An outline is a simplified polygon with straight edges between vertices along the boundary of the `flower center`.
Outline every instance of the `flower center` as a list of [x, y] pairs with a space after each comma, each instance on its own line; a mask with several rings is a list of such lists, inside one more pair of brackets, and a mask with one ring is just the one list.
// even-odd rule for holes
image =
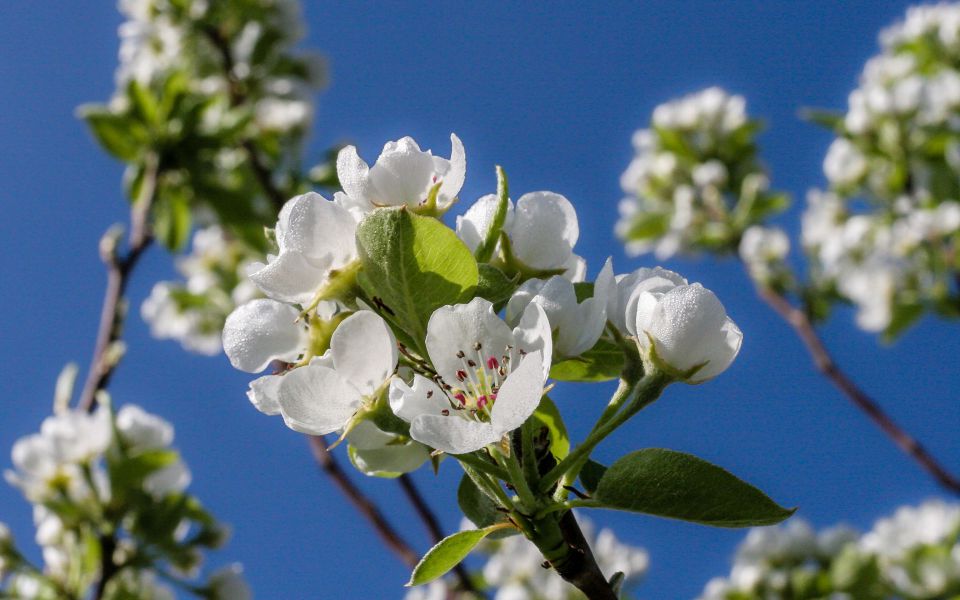
[[475, 342], [469, 350], [460, 350], [455, 354], [462, 367], [455, 372], [455, 382], [444, 382], [443, 388], [447, 394], [453, 412], [465, 418], [488, 422], [490, 418], [490, 414], [500, 389], [512, 369], [511, 360], [512, 346], [508, 345], [501, 352], [485, 350], [480, 342]]

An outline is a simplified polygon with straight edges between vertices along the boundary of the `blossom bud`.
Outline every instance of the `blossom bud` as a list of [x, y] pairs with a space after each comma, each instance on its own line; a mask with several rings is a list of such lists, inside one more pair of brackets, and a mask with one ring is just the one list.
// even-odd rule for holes
[[658, 292], [640, 291], [634, 300], [637, 304], [636, 327], [638, 345], [657, 366], [679, 379], [692, 384], [702, 383], [726, 370], [739, 352], [742, 340], [742, 332], [728, 316], [722, 304], [712, 292], [696, 283], [691, 285], [680, 285], [664, 293]]

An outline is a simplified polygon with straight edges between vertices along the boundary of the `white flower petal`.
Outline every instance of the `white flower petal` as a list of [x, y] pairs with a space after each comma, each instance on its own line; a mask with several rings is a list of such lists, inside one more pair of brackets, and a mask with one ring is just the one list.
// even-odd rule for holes
[[265, 414], [270, 415], [276, 415], [281, 413], [279, 401], [279, 388], [283, 378], [281, 375], [266, 375], [250, 382], [247, 397], [256, 409]]
[[314, 365], [308, 365], [294, 370], [283, 376], [283, 380], [280, 386], [279, 401], [282, 415], [287, 426], [299, 432], [316, 435], [324, 435], [343, 428], [361, 405], [362, 398], [359, 392], [337, 372], [326, 367]]
[[551, 192], [533, 192], [524, 195], [517, 201], [512, 229], [510, 236], [516, 257], [527, 266], [536, 269], [554, 269], [567, 267], [579, 235], [578, 220], [572, 204], [564, 196]]
[[436, 171], [432, 154], [421, 150], [413, 138], [407, 136], [395, 142], [387, 142], [376, 163], [370, 170], [369, 178], [374, 190], [374, 204], [396, 206], [406, 205], [414, 209], [426, 200], [430, 189], [435, 183]]
[[533, 414], [540, 402], [543, 392], [544, 375], [541, 369], [543, 358], [538, 351], [528, 355], [522, 359], [519, 366], [510, 373], [497, 395], [497, 399], [491, 412], [491, 425], [498, 436], [513, 430], [520, 426]]
[[464, 147], [459, 137], [452, 133], [450, 137], [452, 147], [450, 160], [438, 159], [446, 163], [445, 171], [442, 175], [442, 182], [438, 194], [437, 202], [440, 207], [445, 207], [452, 203], [464, 184], [466, 172], [466, 161]]
[[252, 373], [262, 371], [274, 360], [293, 361], [301, 354], [306, 344], [306, 334], [302, 327], [296, 323], [299, 314], [297, 310], [291, 306], [270, 299], [257, 299], [240, 306], [227, 317], [223, 332], [223, 343], [224, 349], [232, 365], [239, 370]]
[[408, 422], [412, 422], [421, 415], [440, 415], [442, 410], [450, 408], [450, 404], [441, 388], [432, 381], [420, 375], [415, 375], [412, 386], [407, 385], [402, 379], [396, 378], [391, 381], [389, 392], [389, 400], [392, 411], [400, 418]]
[[552, 362], [553, 342], [551, 331], [551, 325], [545, 311], [537, 303], [532, 303], [525, 309], [520, 322], [513, 332], [517, 342], [517, 347], [512, 355], [515, 361], [519, 355], [518, 350], [522, 350], [528, 354], [539, 353], [543, 381], [548, 377]]
[[411, 423], [410, 434], [412, 438], [433, 448], [453, 455], [464, 454], [478, 450], [488, 445], [499, 441], [500, 435], [495, 432], [490, 423], [467, 420], [456, 415], [446, 416], [425, 415], [419, 417]]
[[704, 340], [701, 351], [704, 356], [710, 356], [709, 362], [690, 379], [690, 383], [696, 384], [709, 380], [723, 372], [730, 366], [738, 354], [743, 341], [743, 334], [736, 324], [728, 317], [725, 324], [718, 333]]
[[397, 344], [393, 334], [386, 322], [378, 315], [370, 311], [359, 311], [346, 319], [337, 327], [331, 339], [331, 350], [334, 366], [337, 372], [353, 384], [361, 394], [370, 395], [390, 377], [396, 367], [398, 358]]
[[319, 265], [309, 260], [299, 252], [291, 250], [282, 253], [267, 264], [249, 274], [249, 278], [270, 298], [283, 302], [302, 304], [308, 304], [327, 277], [329, 264], [325, 265]]
[[309, 192], [291, 199], [292, 204], [283, 236], [277, 238], [281, 256], [290, 251], [300, 252], [309, 263], [319, 268], [330, 269], [337, 269], [357, 257], [355, 238], [355, 220], [347, 209], [313, 192]]
[[358, 203], [372, 203], [371, 198], [372, 187], [369, 180], [369, 165], [359, 157], [356, 147], [351, 145], [344, 148], [338, 153], [336, 166], [339, 181], [343, 191]]
[[463, 359], [458, 357], [458, 351], [471, 358], [476, 357], [475, 344], [480, 343], [482, 356], [497, 356], [503, 353], [506, 347], [514, 344], [514, 338], [510, 329], [496, 314], [490, 301], [477, 297], [467, 304], [440, 307], [430, 317], [427, 328], [426, 345], [431, 360], [439, 375], [446, 381], [456, 382], [456, 371], [463, 368]]

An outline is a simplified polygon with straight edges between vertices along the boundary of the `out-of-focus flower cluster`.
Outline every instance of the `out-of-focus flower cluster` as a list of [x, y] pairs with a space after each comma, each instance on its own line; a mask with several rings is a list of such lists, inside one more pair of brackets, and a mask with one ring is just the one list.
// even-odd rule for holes
[[950, 317], [958, 314], [957, 272], [960, 265], [957, 242], [960, 225], [960, 32], [960, 5], [944, 3], [910, 8], [904, 20], [881, 33], [881, 52], [866, 63], [857, 89], [850, 94], [846, 114], [821, 118], [837, 132], [822, 166], [830, 186], [829, 192], [811, 192], [803, 225], [803, 243], [814, 263], [812, 273], [818, 286], [857, 305], [857, 323], [867, 331], [896, 334], [928, 309]]
[[817, 533], [803, 521], [795, 520], [784, 526], [752, 530], [738, 549], [730, 576], [710, 580], [699, 600], [758, 600], [795, 599], [868, 600], [953, 598], [960, 593], [960, 507], [939, 501], [929, 501], [917, 507], [903, 506], [890, 517], [878, 520], [872, 530], [863, 535], [846, 527], [834, 527]]
[[151, 334], [157, 339], [176, 339], [186, 350], [207, 355], [216, 355], [222, 351], [221, 337], [225, 319], [236, 307], [262, 295], [245, 274], [253, 262], [263, 259], [262, 255], [252, 250], [244, 243], [232, 237], [216, 224], [194, 232], [191, 254], [177, 258], [177, 269], [184, 278], [184, 282], [164, 281], [155, 284], [150, 295], [141, 306], [141, 315], [150, 324]]
[[636, 132], [633, 139], [635, 157], [621, 177], [621, 186], [628, 197], [620, 202], [621, 217], [616, 227], [617, 234], [625, 241], [628, 252], [638, 254], [654, 251], [661, 260], [678, 253], [688, 254], [703, 251], [724, 253], [734, 251], [745, 229], [787, 206], [786, 196], [768, 191], [769, 180], [757, 157], [755, 138], [759, 128], [758, 122], [747, 117], [745, 98], [714, 87], [658, 106], [653, 113], [650, 127]]
[[[205, 585], [195, 583], [205, 550], [221, 546], [227, 531], [186, 491], [191, 474], [172, 445], [174, 432], [170, 423], [133, 405], [125, 405], [114, 414], [107, 405], [92, 413], [64, 410], [44, 420], [39, 432], [17, 440], [12, 451], [13, 468], [5, 476], [34, 505], [35, 541], [42, 548], [43, 565], [35, 567], [16, 547], [5, 527], [0, 532], [0, 581], [5, 591], [20, 599], [84, 598], [95, 582], [108, 577], [102, 598], [174, 599], [172, 588], [158, 580], [160, 572], [170, 581], [186, 583], [206, 598], [250, 598], [249, 590], [239, 577], [239, 567], [230, 567], [212, 574]], [[221, 591], [228, 588], [243, 592], [239, 595], [223, 595]]]
[[[274, 221], [280, 196], [286, 197], [303, 187], [305, 177], [300, 171], [301, 141], [314, 116], [314, 94], [324, 84], [326, 68], [321, 57], [294, 49], [303, 32], [298, 2], [283, 0], [243, 0], [184, 2], [173, 0], [122, 0], [119, 8], [127, 19], [119, 29], [121, 41], [115, 93], [108, 104], [81, 106], [80, 115], [88, 122], [96, 139], [107, 151], [127, 164], [125, 187], [132, 202], [150, 194], [153, 234], [172, 250], [186, 244], [194, 216], [212, 213], [233, 236], [263, 250], [262, 227]], [[319, 184], [331, 184], [332, 169], [323, 164], [314, 171]]]
[[[585, 596], [564, 581], [554, 570], [543, 568], [543, 558], [538, 549], [523, 536], [515, 535], [501, 539], [485, 541], [478, 549], [486, 560], [476, 585], [494, 600], [581, 600]], [[631, 598], [630, 590], [637, 586], [648, 569], [649, 559], [647, 551], [621, 542], [610, 529], [604, 528], [595, 534], [593, 524], [588, 520], [580, 518], [580, 525], [601, 570], [608, 579], [619, 573], [623, 574], [620, 598]], [[416, 588], [407, 593], [404, 600], [476, 600], [479, 596], [460, 591], [445, 578], [426, 586]], [[473, 524], [466, 520], [463, 527], [473, 529]]]

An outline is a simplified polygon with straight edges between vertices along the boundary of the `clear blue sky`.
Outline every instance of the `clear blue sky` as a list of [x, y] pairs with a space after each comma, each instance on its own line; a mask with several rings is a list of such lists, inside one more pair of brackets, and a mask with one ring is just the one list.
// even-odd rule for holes
[[[620, 196], [618, 178], [631, 157], [630, 136], [658, 102], [716, 83], [746, 96], [750, 110], [769, 125], [760, 142], [776, 186], [801, 199], [807, 187], [823, 184], [820, 165], [830, 137], [795, 116], [801, 106], [842, 107], [864, 61], [875, 52], [877, 31], [903, 13], [904, 2], [810, 2], [484, 3], [309, 3], [307, 45], [324, 50], [332, 64], [332, 88], [322, 96], [311, 155], [337, 140], [352, 140], [372, 159], [385, 141], [407, 134], [445, 155], [451, 130], [462, 137], [469, 157], [465, 202], [494, 190], [494, 164], [504, 164], [516, 193], [548, 188], [567, 195], [580, 211], [581, 251], [592, 262], [591, 275], [609, 254], [620, 271], [653, 264], [652, 258], [628, 259], [611, 233]], [[76, 104], [107, 98], [111, 92], [119, 19], [110, 2], [8, 0], [0, 4], [0, 241], [3, 395], [0, 405], [0, 448], [4, 454], [17, 437], [35, 431], [49, 408], [55, 377], [65, 362], [89, 360], [105, 277], [96, 253], [97, 240], [109, 223], [126, 220], [118, 166], [97, 149], [72, 113]], [[186, 354], [175, 343], [154, 341], [136, 315], [127, 330], [130, 351], [111, 387], [117, 401], [139, 403], [176, 423], [178, 443], [195, 474], [194, 492], [235, 529], [235, 538], [217, 560], [242, 560], [259, 598], [399, 598], [406, 573], [311, 462], [305, 439], [252, 409], [243, 395], [249, 376], [232, 370], [224, 357], [202, 358]], [[756, 297], [737, 264], [676, 260], [667, 265], [715, 290], [745, 333], [742, 353], [731, 369], [716, 381], [694, 388], [675, 387], [599, 450], [606, 461], [639, 447], [659, 446], [696, 453], [736, 472], [819, 526], [844, 521], [863, 528], [899, 505], [938, 495], [938, 489], [833, 389], [816, 376], [797, 339]], [[840, 363], [945, 462], [960, 470], [957, 324], [925, 320], [889, 349], [855, 328], [850, 311], [839, 311], [824, 332]], [[730, 555], [744, 533], [614, 513], [593, 513], [594, 521], [615, 527], [619, 536], [652, 552], [651, 572], [639, 594], [648, 599], [693, 598], [710, 577], [728, 572]], [[574, 431], [583, 434], [611, 391], [603, 386], [562, 386], [555, 396]], [[426, 537], [392, 482], [365, 480], [361, 483], [419, 548], [427, 549]], [[415, 476], [450, 530], [460, 521], [453, 488], [458, 476], [452, 462], [435, 478], [426, 471]], [[134, 313], [156, 279], [172, 276], [170, 257], [153, 249], [130, 286]], [[0, 514], [23, 540], [30, 537], [28, 506], [8, 487], [0, 484]], [[781, 222], [796, 234], [799, 212], [796, 206]]]

